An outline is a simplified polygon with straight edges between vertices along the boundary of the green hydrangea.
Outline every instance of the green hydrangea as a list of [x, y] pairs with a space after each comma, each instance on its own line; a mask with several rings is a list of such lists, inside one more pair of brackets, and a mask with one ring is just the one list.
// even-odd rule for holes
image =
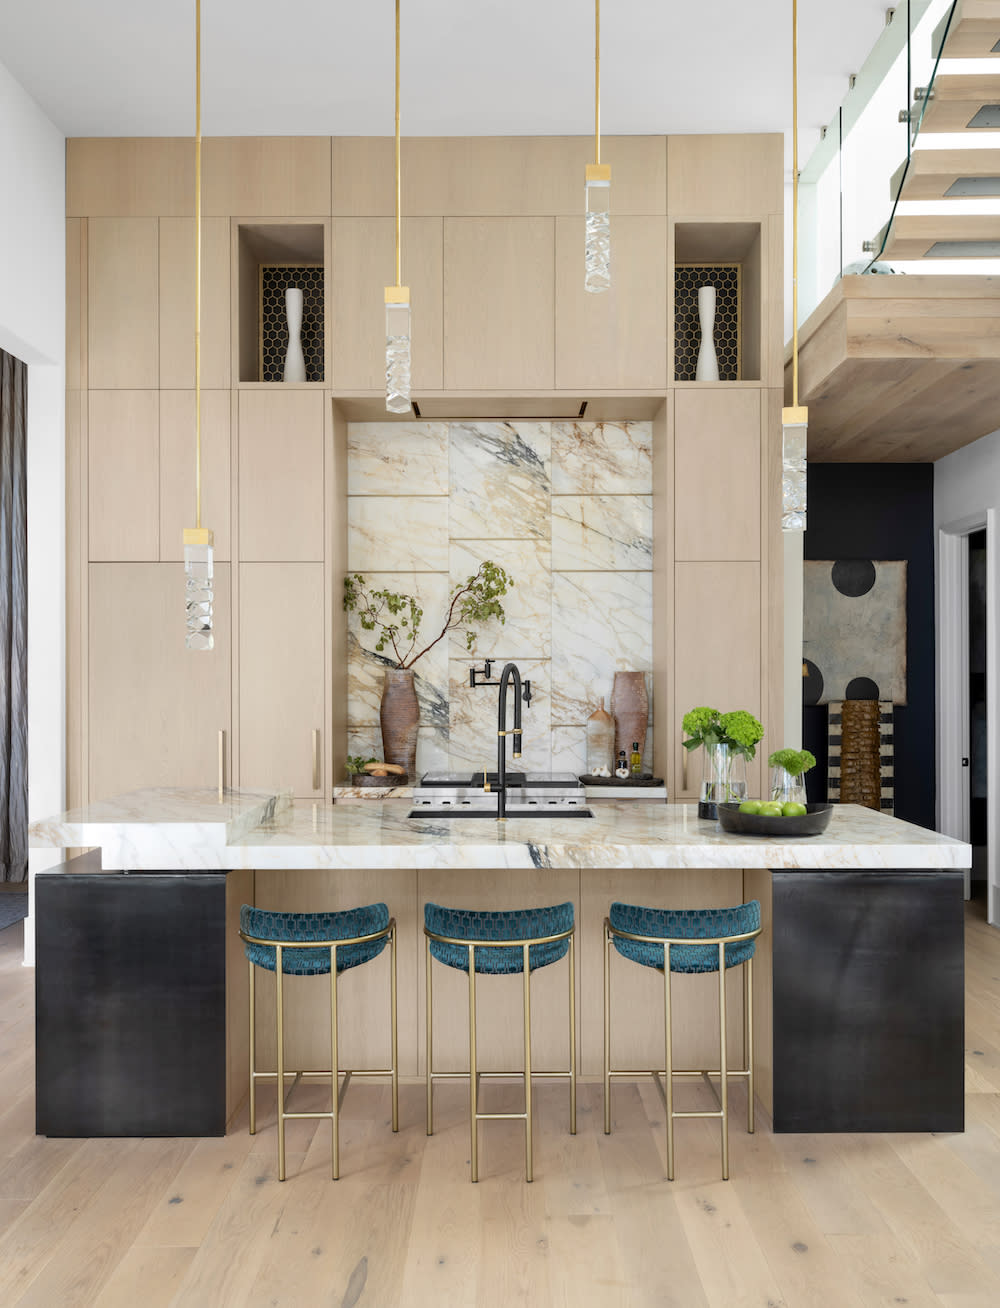
[[693, 739], [694, 745], [701, 744], [706, 734], [718, 726], [720, 714], [718, 710], [710, 707], [696, 707], [684, 715], [682, 725], [684, 732]]
[[793, 777], [799, 777], [816, 765], [816, 758], [809, 750], [796, 750], [789, 748], [784, 748], [772, 753], [769, 757], [768, 762], [770, 767], [781, 767]]
[[751, 714], [744, 710], [737, 710], [722, 715], [720, 722], [724, 735], [723, 743], [727, 743], [750, 760], [755, 756], [756, 746], [764, 734], [762, 724]]

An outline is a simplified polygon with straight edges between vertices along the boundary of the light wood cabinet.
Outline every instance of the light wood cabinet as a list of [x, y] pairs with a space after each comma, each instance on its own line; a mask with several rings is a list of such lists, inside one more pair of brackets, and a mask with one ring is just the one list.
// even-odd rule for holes
[[444, 218], [444, 388], [469, 391], [511, 387], [515, 391], [549, 389], [554, 386], [554, 218]]
[[316, 392], [283, 389], [277, 384], [274, 390], [247, 390], [239, 394], [239, 515], [241, 559], [253, 561], [321, 561], [324, 557], [324, 395]]
[[158, 221], [153, 218], [91, 218], [88, 223], [88, 384], [93, 389], [156, 389], [159, 383], [158, 334]]
[[678, 561], [756, 560], [760, 558], [761, 391], [756, 389], [727, 389], [720, 383], [709, 388], [677, 390], [674, 402], [674, 470], [676, 487], [682, 488], [675, 501], [675, 556]]
[[205, 137], [203, 148], [203, 212], [207, 215], [232, 215], [277, 217], [328, 215], [331, 211], [331, 141], [329, 137]]
[[607, 293], [593, 294], [584, 290], [584, 221], [582, 217], [557, 217], [556, 222], [555, 382], [558, 389], [652, 389], [666, 386], [667, 352], [667, 224], [665, 218], [621, 216], [612, 214], [612, 287]]
[[[183, 561], [183, 529], [195, 526], [196, 510], [195, 472], [195, 400], [193, 390], [163, 390], [159, 394], [159, 556], [162, 561]], [[201, 395], [202, 417], [202, 524], [214, 532], [215, 559], [222, 562], [231, 558], [230, 522], [231, 480], [231, 398], [228, 390], [204, 390]]]
[[248, 788], [290, 790], [297, 796], [311, 798], [323, 793], [323, 759], [327, 744], [325, 632], [323, 565], [294, 563], [241, 563], [239, 605], [240, 725], [239, 784]]
[[89, 570], [89, 791], [92, 801], [146, 786], [217, 786], [219, 771], [219, 731], [223, 731], [228, 752], [231, 717], [230, 581], [228, 564], [215, 569], [215, 648], [209, 652], [188, 651], [184, 645], [185, 622], [183, 565], [171, 563], [91, 563]]
[[[161, 389], [194, 387], [195, 273], [195, 243], [193, 218], [161, 218], [159, 226], [159, 360]], [[202, 224], [202, 260], [201, 383], [203, 388], [224, 389], [230, 387], [230, 223], [226, 218], [204, 218]]]
[[88, 399], [88, 528], [90, 560], [155, 561], [159, 554], [158, 506], [159, 426], [158, 393], [154, 390], [90, 391]]
[[[394, 256], [394, 221], [390, 218], [338, 218], [333, 221], [332, 254], [332, 315], [333, 383], [338, 391], [378, 390], [385, 385], [385, 313], [382, 289], [393, 282]], [[442, 385], [442, 218], [416, 218], [407, 220], [402, 230], [402, 266], [404, 283], [410, 287], [412, 323], [412, 389], [439, 390]]]
[[[761, 717], [761, 570], [758, 562], [676, 562], [675, 569], [674, 622], [674, 702], [677, 721], [669, 726], [677, 780], [676, 797], [696, 796], [700, 781], [701, 751], [692, 751], [685, 764], [681, 726], [682, 715], [695, 706], [710, 705], [724, 712], [742, 708]], [[747, 769], [751, 796], [760, 795], [760, 752]]]
[[667, 137], [667, 210], [674, 217], [693, 215], [702, 218], [729, 219], [782, 212], [783, 196], [784, 143], [781, 133], [768, 134], [680, 135]]

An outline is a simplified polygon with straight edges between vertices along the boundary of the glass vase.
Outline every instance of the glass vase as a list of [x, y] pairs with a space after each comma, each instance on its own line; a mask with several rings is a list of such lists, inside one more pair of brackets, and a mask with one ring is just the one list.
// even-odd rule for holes
[[771, 769], [770, 794], [770, 801], [782, 803], [791, 802], [806, 803], [806, 789], [804, 780], [802, 776], [794, 776], [782, 767], [776, 766]]
[[698, 808], [698, 818], [717, 820], [717, 804], [721, 802], [742, 802], [747, 796], [746, 760], [744, 755], [723, 744], [703, 746], [703, 773]]

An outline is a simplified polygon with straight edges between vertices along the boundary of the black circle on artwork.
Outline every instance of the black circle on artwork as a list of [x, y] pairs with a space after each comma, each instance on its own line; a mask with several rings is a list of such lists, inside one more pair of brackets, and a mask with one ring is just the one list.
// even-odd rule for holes
[[851, 680], [847, 685], [845, 691], [845, 699], [852, 700], [860, 700], [877, 701], [880, 697], [880, 692], [878, 684], [870, 678], [864, 677], [858, 677]]
[[841, 594], [850, 597], [858, 597], [870, 591], [875, 584], [876, 572], [874, 563], [870, 560], [855, 559], [834, 561], [831, 573], [831, 579], [834, 586]]
[[804, 705], [814, 705], [818, 704], [823, 691], [824, 681], [822, 674], [817, 666], [811, 661], [803, 658], [803, 692], [802, 701]]

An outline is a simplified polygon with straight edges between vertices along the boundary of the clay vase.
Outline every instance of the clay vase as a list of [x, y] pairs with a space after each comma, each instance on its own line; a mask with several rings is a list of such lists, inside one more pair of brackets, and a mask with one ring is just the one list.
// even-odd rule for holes
[[405, 768], [408, 779], [414, 779], [416, 774], [416, 753], [419, 718], [419, 707], [412, 670], [389, 669], [385, 672], [384, 686], [380, 709], [380, 718], [384, 761]]
[[586, 763], [588, 775], [595, 775], [598, 767], [605, 767], [610, 774], [614, 765], [614, 747], [615, 729], [613, 716], [605, 710], [603, 696], [600, 705], [586, 721]]
[[649, 706], [644, 673], [639, 671], [615, 671], [611, 701], [611, 711], [615, 720], [615, 740], [614, 749], [616, 759], [623, 749], [627, 757], [631, 754], [633, 743], [637, 741], [640, 754], [644, 752]]

